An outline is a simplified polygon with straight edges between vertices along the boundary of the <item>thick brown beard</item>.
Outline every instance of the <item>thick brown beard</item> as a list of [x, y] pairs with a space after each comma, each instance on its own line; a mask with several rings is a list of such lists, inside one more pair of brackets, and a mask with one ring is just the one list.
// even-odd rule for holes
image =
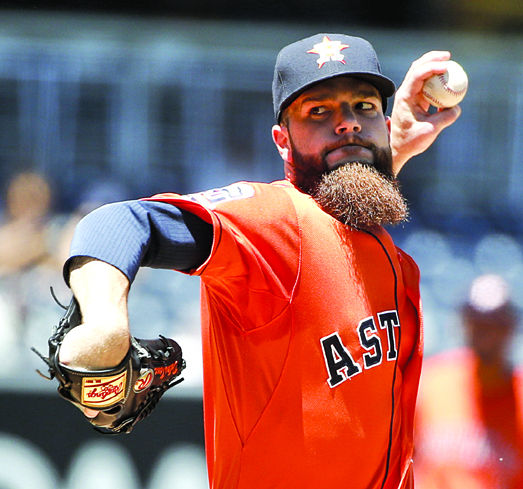
[[371, 229], [376, 226], [393, 225], [406, 221], [408, 217], [408, 206], [399, 188], [399, 183], [394, 177], [388, 177], [369, 165], [358, 163], [349, 163], [323, 175], [312, 191], [313, 197], [325, 211], [343, 223], [359, 229]]

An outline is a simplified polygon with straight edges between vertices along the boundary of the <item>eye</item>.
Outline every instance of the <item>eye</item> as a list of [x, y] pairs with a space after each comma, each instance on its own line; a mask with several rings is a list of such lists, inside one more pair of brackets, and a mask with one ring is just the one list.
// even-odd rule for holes
[[358, 109], [365, 111], [374, 110], [376, 109], [376, 107], [374, 103], [366, 101], [364, 101], [358, 103]]
[[314, 106], [309, 109], [309, 115], [314, 116], [319, 116], [323, 115], [327, 113], [327, 108], [324, 106]]

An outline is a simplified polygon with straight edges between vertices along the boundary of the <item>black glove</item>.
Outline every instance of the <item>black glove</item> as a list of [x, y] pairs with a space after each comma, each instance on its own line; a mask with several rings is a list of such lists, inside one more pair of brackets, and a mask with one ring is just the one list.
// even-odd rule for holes
[[59, 362], [60, 347], [65, 336], [70, 330], [82, 323], [80, 308], [74, 296], [65, 311], [48, 342], [49, 348], [49, 357], [45, 357], [36, 350], [32, 348], [48, 365], [49, 377], [39, 372], [47, 380], [57, 379], [59, 383], [58, 392], [62, 397], [80, 408], [84, 407], [100, 411], [96, 417], [88, 420], [95, 429], [103, 433], [130, 433], [136, 423], [150, 414], [166, 390], [183, 381], [179, 376], [185, 365], [180, 346], [174, 340], [161, 336], [153, 340], [144, 340], [131, 337], [131, 346], [124, 360], [117, 366], [102, 370], [75, 370]]

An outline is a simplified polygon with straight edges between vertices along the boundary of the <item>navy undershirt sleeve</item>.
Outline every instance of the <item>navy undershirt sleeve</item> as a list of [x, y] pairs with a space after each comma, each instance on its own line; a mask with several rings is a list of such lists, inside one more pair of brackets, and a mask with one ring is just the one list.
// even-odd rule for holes
[[78, 225], [72, 240], [69, 259], [64, 266], [64, 277], [68, 283], [70, 261], [76, 256], [87, 256], [107, 262], [122, 271], [132, 283], [140, 266], [188, 271], [204, 263], [211, 251], [213, 235], [212, 225], [192, 214], [167, 203], [151, 201], [128, 201], [104, 205], [83, 218]]

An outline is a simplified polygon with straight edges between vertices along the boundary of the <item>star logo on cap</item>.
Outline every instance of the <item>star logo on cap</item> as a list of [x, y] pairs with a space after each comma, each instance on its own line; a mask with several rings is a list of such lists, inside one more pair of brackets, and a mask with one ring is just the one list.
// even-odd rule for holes
[[331, 41], [328, 36], [324, 36], [322, 42], [314, 45], [312, 49], [308, 50], [307, 53], [316, 54], [320, 55], [317, 61], [320, 69], [326, 62], [333, 61], [337, 61], [346, 64], [344, 60], [344, 55], [340, 52], [350, 46], [339, 41]]

